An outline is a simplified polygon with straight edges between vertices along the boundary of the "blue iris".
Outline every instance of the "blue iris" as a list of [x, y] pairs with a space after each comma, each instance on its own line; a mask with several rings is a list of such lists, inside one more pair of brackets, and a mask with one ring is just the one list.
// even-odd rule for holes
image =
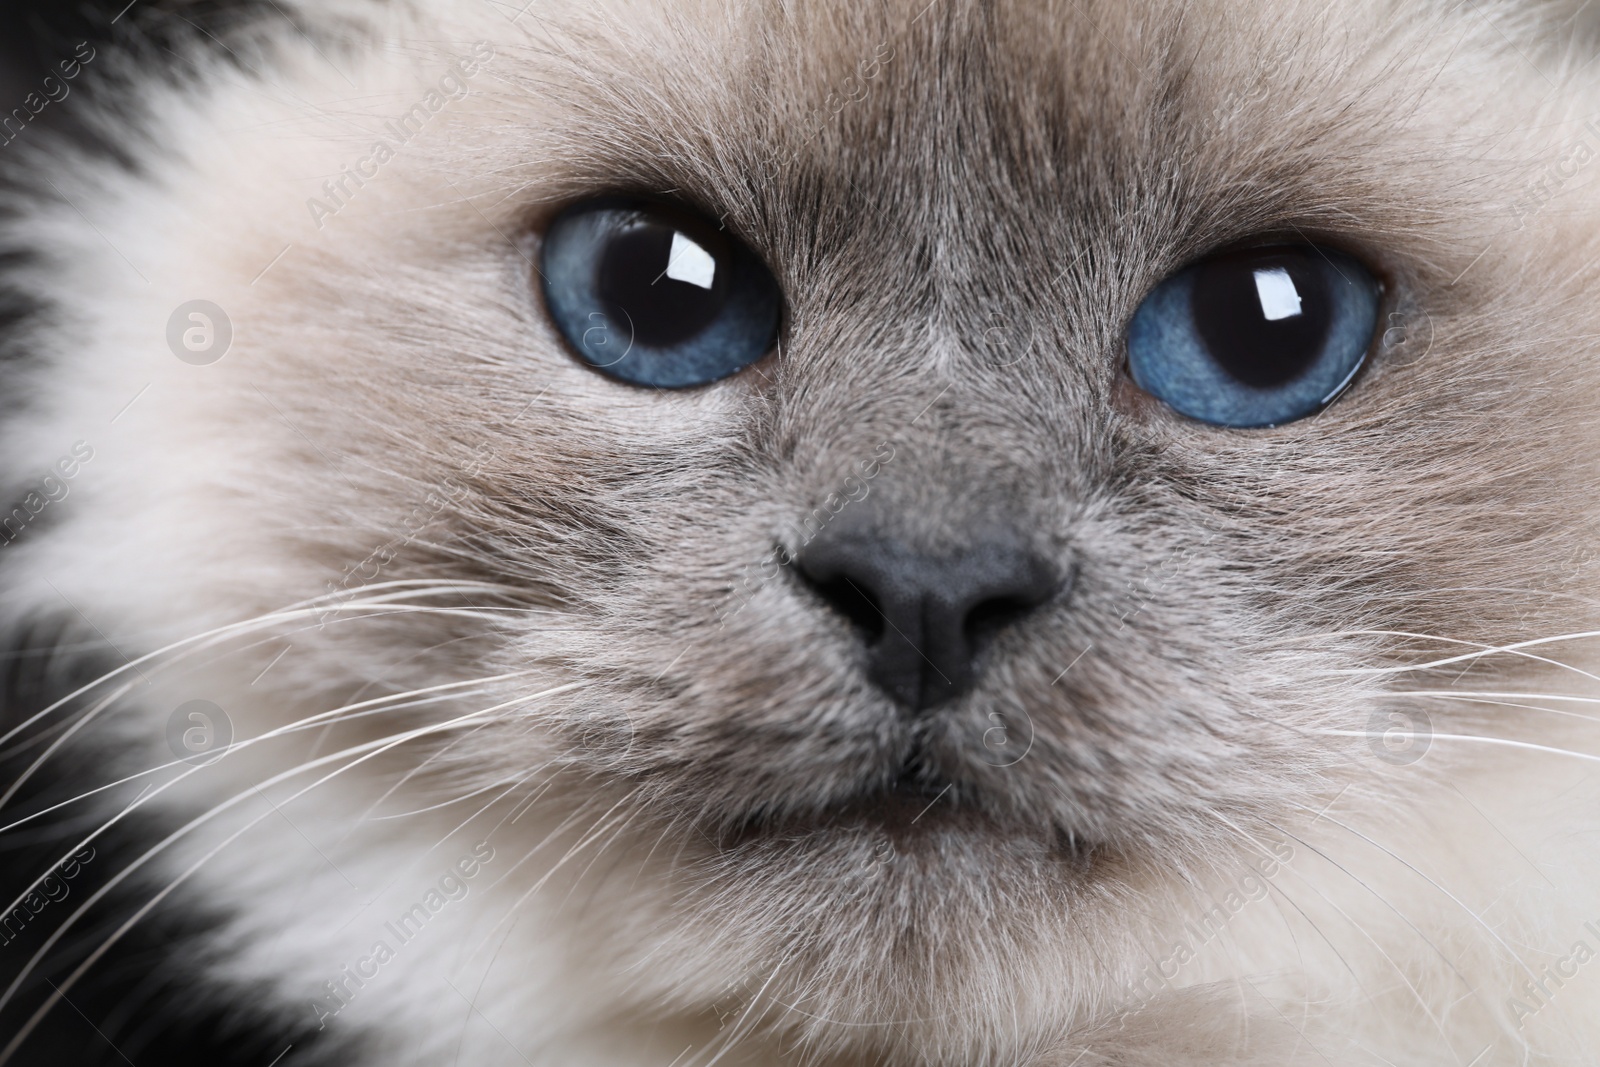
[[560, 215], [548, 229], [543, 242], [541, 270], [545, 303], [555, 325], [580, 359], [609, 376], [640, 386], [680, 388], [702, 385], [732, 375], [772, 351], [776, 341], [781, 308], [781, 293], [770, 271], [748, 247], [700, 217], [649, 201], [608, 198], [580, 203]]
[[1308, 245], [1284, 245], [1241, 250], [1207, 258], [1171, 276], [1149, 293], [1132, 318], [1127, 331], [1128, 366], [1136, 384], [1180, 413], [1205, 422], [1232, 427], [1263, 427], [1286, 423], [1318, 411], [1337, 397], [1359, 371], [1376, 330], [1381, 288], [1368, 270], [1352, 258], [1331, 249]]

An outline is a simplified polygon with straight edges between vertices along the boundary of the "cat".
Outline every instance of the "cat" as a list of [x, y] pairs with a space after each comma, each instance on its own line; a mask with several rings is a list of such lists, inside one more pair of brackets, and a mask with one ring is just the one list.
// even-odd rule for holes
[[1597, 284], [1600, 25], [1588, 4], [1369, 0], [932, 0], [763, 4], [621, 0], [276, 2], [126, 9], [60, 102], [82, 131], [30, 130], [3, 146], [6, 319], [3, 751], [0, 1063], [775, 1065], [1581, 1065], [1600, 1057], [1600, 737], [1595, 736]]

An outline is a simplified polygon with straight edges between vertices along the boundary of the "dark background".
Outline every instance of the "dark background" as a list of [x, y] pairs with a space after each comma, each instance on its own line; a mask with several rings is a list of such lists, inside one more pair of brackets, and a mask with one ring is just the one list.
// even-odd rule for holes
[[[43, 77], [56, 62], [71, 55], [78, 42], [88, 39], [93, 43], [107, 39], [111, 20], [125, 5], [127, 0], [118, 0], [114, 3], [97, 0], [0, 0], [0, 112], [6, 113], [22, 104], [23, 98], [30, 92], [39, 90]], [[47, 122], [51, 108], [47, 107], [38, 118]], [[134, 18], [140, 4], [136, 5], [123, 19]]]
[[[0, 116], [20, 107], [29, 92], [41, 92], [43, 80], [61, 60], [71, 57], [79, 43], [87, 40], [102, 55], [107, 47], [126, 49], [154, 68], [151, 73], [176, 73], [184, 65], [170, 46], [180, 39], [224, 40], [233, 29], [250, 24], [263, 16], [283, 18], [282, 8], [268, 0], [133, 0], [22, 0], [0, 0]], [[65, 102], [48, 104], [28, 127], [62, 127], [74, 124], [74, 113], [85, 110]], [[91, 95], [102, 68], [91, 62], [72, 84], [70, 95]]]

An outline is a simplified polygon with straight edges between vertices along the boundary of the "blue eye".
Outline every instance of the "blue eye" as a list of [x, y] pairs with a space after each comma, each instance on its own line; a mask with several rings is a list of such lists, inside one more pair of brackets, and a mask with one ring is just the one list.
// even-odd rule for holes
[[1304, 244], [1244, 249], [1211, 257], [1168, 277], [1145, 298], [1129, 325], [1127, 335], [1129, 368], [1136, 384], [1180, 413], [1205, 422], [1232, 427], [1265, 427], [1289, 422], [1313, 413], [1332, 401], [1351, 381], [1362, 364], [1376, 329], [1380, 288], [1362, 264], [1334, 250]]
[[744, 245], [699, 217], [646, 201], [606, 199], [581, 203], [563, 213], [550, 225], [543, 242], [541, 268], [545, 303], [555, 325], [579, 358], [606, 375], [637, 385], [663, 388], [695, 387], [732, 375], [767, 354], [775, 346], [781, 306], [779, 287], [767, 267]]

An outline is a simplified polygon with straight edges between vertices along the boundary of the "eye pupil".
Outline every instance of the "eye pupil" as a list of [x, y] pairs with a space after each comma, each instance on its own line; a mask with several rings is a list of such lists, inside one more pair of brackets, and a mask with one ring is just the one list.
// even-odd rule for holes
[[1239, 383], [1258, 389], [1274, 388], [1299, 378], [1320, 358], [1325, 346], [1332, 317], [1326, 273], [1297, 248], [1266, 254], [1251, 252], [1218, 257], [1197, 267], [1191, 294], [1191, 308], [1196, 328], [1222, 370]]
[[719, 315], [727, 298], [726, 269], [719, 269], [717, 254], [702, 245], [712, 243], [702, 235], [699, 240], [673, 227], [643, 218], [617, 233], [607, 243], [597, 268], [596, 291], [609, 317], [624, 331], [630, 326], [635, 343], [657, 348], [679, 344], [701, 334]]

